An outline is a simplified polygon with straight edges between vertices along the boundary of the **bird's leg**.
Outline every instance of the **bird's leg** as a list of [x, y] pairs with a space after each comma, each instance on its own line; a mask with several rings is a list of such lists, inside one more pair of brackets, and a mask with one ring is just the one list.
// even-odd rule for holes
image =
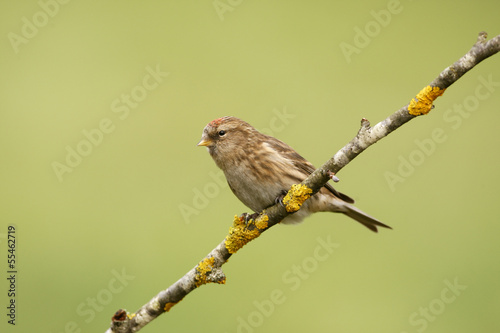
[[280, 194], [275, 200], [275, 204], [281, 204], [284, 208], [283, 200], [286, 195], [288, 192], [286, 190], [282, 190]]

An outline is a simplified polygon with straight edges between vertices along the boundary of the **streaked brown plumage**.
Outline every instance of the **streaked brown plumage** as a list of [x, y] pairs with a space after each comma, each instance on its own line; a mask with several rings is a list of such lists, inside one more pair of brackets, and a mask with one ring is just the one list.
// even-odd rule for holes
[[[314, 166], [285, 143], [273, 137], [261, 133], [249, 124], [235, 117], [223, 117], [211, 121], [204, 129], [199, 146], [206, 146], [217, 166], [222, 169], [231, 189], [241, 202], [257, 213], [274, 204], [277, 197], [290, 189], [291, 185], [300, 183], [315, 170]], [[282, 222], [286, 224], [300, 223], [306, 216], [316, 212], [340, 212], [354, 219], [373, 231], [377, 232], [377, 226], [391, 228], [353, 206], [354, 200], [348, 196], [336, 191], [328, 182], [321, 190], [304, 203], [299, 211], [285, 218]]]

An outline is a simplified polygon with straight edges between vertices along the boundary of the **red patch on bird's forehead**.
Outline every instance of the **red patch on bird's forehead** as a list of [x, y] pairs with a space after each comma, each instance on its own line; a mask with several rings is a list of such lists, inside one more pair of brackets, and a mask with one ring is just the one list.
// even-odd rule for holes
[[212, 127], [217, 127], [228, 117], [220, 117], [222, 118], [218, 118], [210, 122], [208, 125]]

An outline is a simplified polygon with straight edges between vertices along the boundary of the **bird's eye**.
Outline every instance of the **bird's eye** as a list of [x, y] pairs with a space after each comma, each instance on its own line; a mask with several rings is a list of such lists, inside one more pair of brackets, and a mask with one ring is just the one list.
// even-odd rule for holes
[[223, 130], [220, 130], [218, 133], [218, 135], [222, 137], [223, 136], [227, 133]]

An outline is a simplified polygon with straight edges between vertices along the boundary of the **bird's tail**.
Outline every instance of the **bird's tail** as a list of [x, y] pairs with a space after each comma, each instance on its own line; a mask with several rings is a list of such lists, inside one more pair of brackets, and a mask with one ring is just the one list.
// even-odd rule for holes
[[350, 204], [344, 204], [342, 213], [357, 221], [374, 232], [378, 232], [377, 227], [382, 227], [392, 229], [390, 226], [384, 224], [378, 220], [370, 216], [354, 206]]

